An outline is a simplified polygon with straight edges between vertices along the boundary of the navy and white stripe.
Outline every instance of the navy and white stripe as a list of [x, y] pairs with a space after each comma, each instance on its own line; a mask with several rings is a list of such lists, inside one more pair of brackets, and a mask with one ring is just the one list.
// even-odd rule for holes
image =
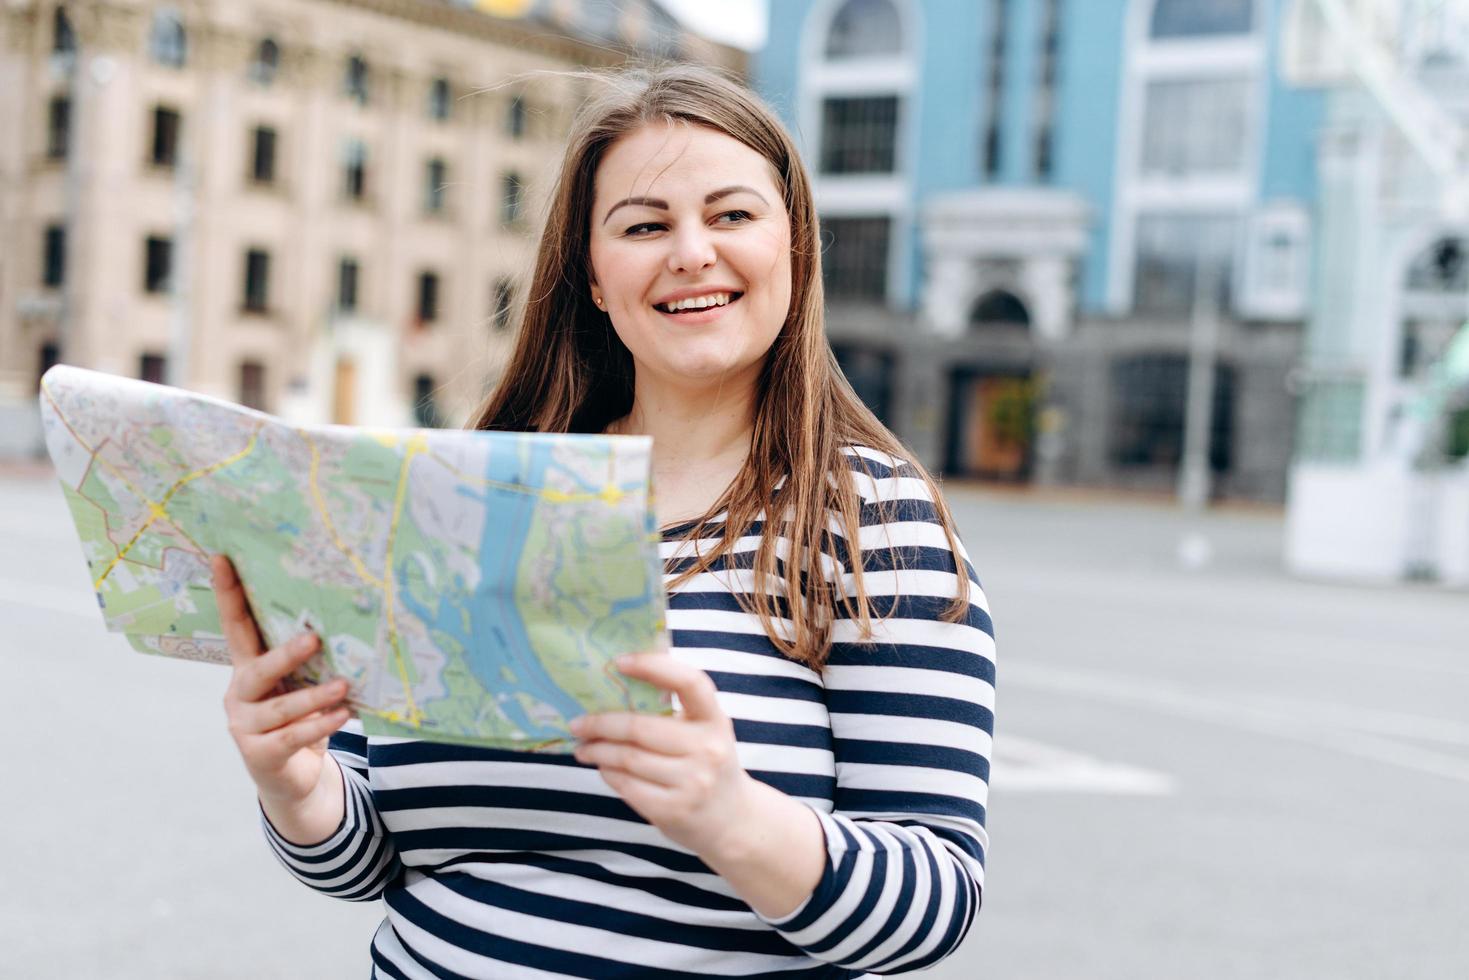
[[[951, 553], [927, 488], [911, 469], [873, 450], [847, 452], [864, 502], [860, 545], [866, 589], [885, 615], [867, 641], [848, 618], [834, 622], [830, 658], [820, 674], [781, 656], [730, 590], [749, 587], [749, 558], [759, 539], [745, 536], [733, 555], [669, 593], [668, 619], [674, 656], [708, 671], [735, 726], [740, 759], [751, 775], [808, 804], [820, 816], [828, 854], [823, 874], [811, 897], [785, 919], [767, 920], [753, 911], [694, 854], [672, 843], [623, 804], [595, 773], [574, 759], [365, 736], [353, 721], [330, 741], [347, 783], [347, 815], [332, 837], [315, 847], [294, 846], [265, 825], [269, 843], [292, 875], [325, 894], [350, 900], [384, 899], [387, 915], [372, 944], [375, 978], [487, 977], [564, 978], [731, 976], [850, 977], [930, 967], [959, 945], [980, 905], [987, 847], [985, 816], [993, 715], [994, 647], [989, 608], [965, 556]], [[668, 579], [720, 533], [716, 525], [700, 543], [665, 534], [663, 553]], [[970, 606], [958, 622], [940, 619], [955, 591], [957, 567], [971, 577]], [[848, 576], [848, 544], [839, 541], [831, 575]]]

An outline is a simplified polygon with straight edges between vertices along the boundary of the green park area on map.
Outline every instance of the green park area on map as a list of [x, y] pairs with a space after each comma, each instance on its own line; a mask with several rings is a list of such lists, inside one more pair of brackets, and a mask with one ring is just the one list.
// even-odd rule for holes
[[182, 390], [61, 366], [43, 378], [41, 402], [47, 445], [72, 513], [105, 622], [141, 651], [175, 657], [229, 663], [207, 567], [211, 553], [222, 552], [233, 560], [268, 647], [306, 628], [319, 634], [324, 649], [295, 680], [299, 684], [339, 675], [351, 682], [350, 700], [368, 732], [503, 748], [570, 751], [569, 721], [583, 713], [608, 710], [669, 711], [661, 691], [621, 676], [611, 664], [619, 654], [655, 649], [665, 642], [662, 570], [649, 493], [651, 442], [648, 438], [303, 426]]

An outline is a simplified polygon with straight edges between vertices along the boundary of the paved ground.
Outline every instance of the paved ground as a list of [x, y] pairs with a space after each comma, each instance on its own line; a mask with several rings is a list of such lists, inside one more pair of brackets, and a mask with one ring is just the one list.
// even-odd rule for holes
[[[999, 738], [990, 815], [993, 849], [986, 906], [965, 948], [928, 977], [960, 978], [1466, 978], [1469, 968], [1469, 595], [1425, 588], [1370, 589], [1291, 580], [1278, 571], [1279, 516], [1261, 512], [1215, 513], [1193, 523], [1167, 506], [1071, 497], [1032, 498], [952, 487], [951, 498], [994, 605], [1001, 646]], [[102, 630], [58, 492], [42, 474], [0, 475], [0, 672], [5, 681], [5, 728], [19, 744], [0, 757], [5, 837], [0, 923], [5, 975], [32, 977], [362, 977], [376, 911], [310, 895], [275, 867], [254, 829], [251, 790], [225, 734], [219, 704], [225, 674], [217, 668], [140, 658]], [[1189, 533], [1203, 533], [1214, 555], [1203, 569], [1181, 570], [1177, 545]]]

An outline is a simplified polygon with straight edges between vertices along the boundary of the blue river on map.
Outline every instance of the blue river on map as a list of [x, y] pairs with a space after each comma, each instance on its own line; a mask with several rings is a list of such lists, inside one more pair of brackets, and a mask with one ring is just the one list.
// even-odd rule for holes
[[[464, 650], [468, 668], [487, 691], [502, 690], [505, 684], [498, 667], [508, 665], [515, 675], [518, 688], [556, 709], [567, 721], [584, 713], [584, 709], [551, 678], [534, 651], [515, 599], [517, 569], [537, 508], [537, 494], [521, 489], [491, 486], [483, 494], [462, 486], [457, 492], [485, 504], [486, 514], [479, 550], [483, 575], [478, 589], [467, 600], [469, 628], [467, 633], [458, 604], [442, 602], [436, 617], [414, 600], [406, 587], [400, 593], [402, 600], [419, 618], [458, 641]], [[518, 451], [491, 452], [485, 475], [489, 480], [522, 488], [542, 488], [551, 457], [550, 446], [538, 440], [518, 447]], [[532, 740], [564, 737], [564, 731], [532, 722], [518, 698], [504, 698], [497, 704]]]

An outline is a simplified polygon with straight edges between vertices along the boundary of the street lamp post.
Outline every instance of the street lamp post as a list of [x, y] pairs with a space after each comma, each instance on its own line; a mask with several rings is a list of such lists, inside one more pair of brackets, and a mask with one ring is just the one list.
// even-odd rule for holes
[[1178, 500], [1188, 511], [1197, 513], [1206, 507], [1211, 495], [1210, 450], [1219, 329], [1219, 295], [1222, 284], [1222, 268], [1214, 249], [1206, 246], [1199, 249], [1195, 270], [1194, 294], [1191, 315], [1183, 457], [1178, 485]]

